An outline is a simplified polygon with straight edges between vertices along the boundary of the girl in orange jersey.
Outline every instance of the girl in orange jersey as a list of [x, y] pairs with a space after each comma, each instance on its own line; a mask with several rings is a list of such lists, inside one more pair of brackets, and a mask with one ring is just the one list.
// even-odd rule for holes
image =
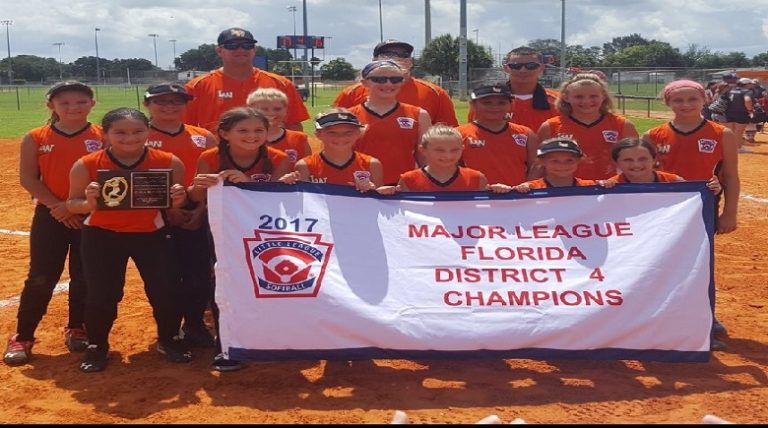
[[[214, 347], [214, 339], [204, 324], [204, 313], [209, 303], [212, 292], [212, 285], [210, 267], [210, 251], [208, 243], [208, 233], [205, 220], [206, 212], [205, 204], [200, 204], [189, 201], [183, 208], [165, 210], [165, 217], [170, 226], [168, 230], [173, 237], [174, 253], [178, 266], [184, 291], [181, 298], [183, 307], [183, 337], [193, 347]], [[148, 87], [144, 95], [144, 104], [150, 114], [150, 132], [147, 142], [148, 146], [172, 153], [180, 159], [185, 166], [184, 187], [190, 186], [195, 173], [198, 159], [202, 152], [216, 145], [216, 139], [207, 129], [182, 123], [188, 103], [192, 98], [181, 84], [162, 83]]]
[[207, 150], [200, 156], [196, 174], [189, 189], [190, 199], [199, 202], [205, 200], [207, 189], [217, 184], [219, 180], [227, 180], [234, 183], [276, 181], [290, 171], [288, 156], [283, 152], [267, 145], [267, 135], [269, 127], [268, 119], [264, 115], [249, 107], [241, 107], [227, 111], [221, 116], [218, 128], [219, 142], [217, 147]]
[[510, 190], [509, 186], [501, 185], [489, 186], [484, 174], [476, 170], [459, 166], [463, 149], [462, 135], [454, 128], [441, 124], [437, 124], [428, 129], [422, 138], [419, 148], [420, 153], [425, 160], [425, 166], [401, 174], [399, 182], [396, 186], [381, 186], [376, 190], [382, 194], [389, 195], [399, 192], [481, 191], [490, 190], [496, 192], [506, 192]]
[[556, 102], [559, 115], [544, 121], [537, 133], [540, 140], [556, 137], [564, 137], [574, 139], [582, 149], [584, 154], [575, 175], [579, 177], [596, 180], [609, 178], [617, 173], [611, 158], [611, 148], [622, 138], [639, 136], [634, 125], [623, 117], [612, 113], [613, 104], [608, 89], [607, 83], [596, 74], [580, 73], [564, 83], [561, 87], [559, 96]]
[[[709, 180], [714, 175], [718, 177], [723, 189], [725, 202], [721, 213], [720, 209], [720, 195], [715, 198], [715, 223], [718, 234], [730, 233], [737, 228], [737, 215], [740, 190], [740, 181], [738, 173], [738, 149], [741, 139], [733, 131], [719, 124], [705, 119], [701, 114], [705, 100], [705, 90], [698, 82], [687, 80], [677, 80], [666, 85], [662, 92], [662, 97], [665, 103], [674, 112], [674, 117], [670, 122], [647, 131], [642, 138], [656, 146], [659, 154], [659, 169], [676, 174], [687, 180]], [[713, 318], [711, 350], [723, 350], [727, 346], [713, 336], [727, 334], [725, 327]], [[716, 299], [712, 296], [713, 306]]]
[[84, 271], [88, 286], [85, 320], [89, 343], [84, 358], [79, 367], [82, 372], [96, 372], [106, 369], [109, 349], [109, 334], [117, 315], [118, 304], [122, 298], [128, 257], [133, 260], [144, 282], [144, 288], [152, 308], [157, 327], [158, 340], [157, 351], [173, 362], [190, 362], [191, 355], [184, 342], [177, 337], [181, 318], [181, 309], [179, 303], [180, 285], [172, 262], [172, 242], [165, 230], [165, 225], [160, 210], [155, 208], [106, 210], [98, 208], [98, 198], [104, 198], [122, 190], [122, 196], [130, 197], [122, 186], [111, 188], [114, 192], [107, 194], [98, 181], [99, 170], [124, 172], [171, 169], [172, 176], [169, 194], [171, 204], [175, 209], [186, 203], [186, 193], [183, 184], [184, 164], [173, 154], [146, 146], [149, 129], [149, 119], [137, 109], [121, 108], [109, 112], [101, 119], [105, 139], [109, 147], [83, 157], [74, 164], [70, 173], [70, 189], [67, 207], [72, 213], [89, 215], [84, 222], [81, 247]]
[[383, 167], [383, 184], [396, 184], [401, 174], [412, 169], [417, 164], [415, 150], [423, 134], [432, 124], [428, 113], [419, 107], [397, 102], [396, 98], [404, 80], [405, 71], [392, 61], [375, 61], [365, 66], [361, 72], [362, 83], [368, 90], [368, 99], [363, 103], [349, 109], [366, 128], [362, 138], [358, 141], [356, 150], [379, 159]]
[[65, 330], [65, 343], [70, 351], [83, 351], [87, 345], [87, 337], [83, 326], [86, 289], [80, 258], [80, 232], [82, 224], [82, 216], [70, 213], [65, 207], [69, 189], [69, 169], [81, 156], [102, 148], [102, 132], [100, 127], [88, 122], [87, 117], [95, 104], [92, 88], [82, 83], [71, 80], [55, 84], [46, 94], [47, 106], [52, 112], [49, 124], [31, 130], [22, 138], [20, 162], [20, 183], [37, 201], [30, 231], [30, 269], [22, 291], [18, 313], [17, 332], [8, 341], [3, 360], [10, 365], [26, 364], [31, 356], [31, 350], [35, 340], [34, 332], [46, 311], [55, 287], [63, 271], [65, 261], [69, 253], [69, 320]]
[[382, 166], [378, 159], [354, 150], [354, 146], [361, 136], [361, 125], [356, 116], [344, 108], [332, 108], [318, 114], [315, 123], [317, 138], [324, 144], [321, 152], [301, 159], [296, 165], [296, 171], [286, 175], [280, 180], [287, 183], [293, 183], [297, 180], [340, 185], [353, 185], [362, 193], [376, 188], [376, 183], [381, 183], [382, 175]]
[[247, 99], [247, 105], [265, 115], [269, 121], [269, 128], [267, 137], [268, 145], [286, 153], [292, 169], [297, 161], [312, 154], [307, 135], [303, 132], [285, 129], [285, 122], [288, 112], [288, 98], [284, 92], [274, 88], [262, 88], [250, 93]]
[[544, 169], [544, 177], [513, 186], [509, 190], [526, 193], [533, 189], [540, 189], [557, 187], [588, 186], [599, 184], [592, 180], [587, 180], [575, 177], [578, 166], [584, 155], [578, 143], [574, 139], [562, 138], [553, 138], [542, 141], [537, 153], [538, 161]]

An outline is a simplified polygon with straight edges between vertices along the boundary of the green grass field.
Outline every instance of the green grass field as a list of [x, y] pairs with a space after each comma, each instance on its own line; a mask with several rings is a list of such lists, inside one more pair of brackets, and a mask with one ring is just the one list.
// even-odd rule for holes
[[[0, 138], [18, 138], [30, 129], [45, 123], [50, 114], [45, 105], [45, 97], [46, 87], [31, 87], [0, 88]], [[96, 105], [90, 116], [91, 122], [98, 122], [104, 113], [117, 107], [133, 107], [145, 111], [142, 104], [144, 86], [101, 86], [96, 89]], [[306, 103], [311, 116], [330, 106], [341, 87], [337, 86], [329, 86], [317, 89], [313, 107], [310, 99]], [[654, 96], [654, 84], [622, 85], [622, 94]], [[640, 117], [630, 117], [640, 132], [662, 123], [663, 120]], [[468, 103], [453, 99], [460, 124], [466, 120], [468, 109]], [[647, 107], [647, 100], [626, 100], [626, 109], [646, 111]], [[651, 101], [651, 111], [666, 111], [667, 109], [661, 102]], [[304, 122], [305, 131], [312, 132], [312, 121]]]

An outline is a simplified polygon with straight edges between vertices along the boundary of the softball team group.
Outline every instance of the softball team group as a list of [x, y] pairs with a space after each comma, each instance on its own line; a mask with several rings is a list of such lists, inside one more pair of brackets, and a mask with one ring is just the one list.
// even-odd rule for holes
[[[374, 48], [373, 61], [362, 69], [360, 82], [343, 90], [332, 107], [317, 115], [314, 122], [315, 135], [323, 147], [314, 154], [300, 125], [309, 116], [290, 80], [252, 67], [256, 43], [249, 31], [234, 27], [221, 32], [216, 50], [224, 67], [181, 86], [170, 82], [148, 87], [143, 100], [150, 117], [135, 109], [121, 108], [105, 113], [100, 126], [87, 121], [95, 102], [93, 88], [72, 80], [53, 85], [45, 97], [52, 116], [48, 124], [28, 131], [21, 142], [20, 183], [36, 201], [30, 237], [30, 269], [20, 298], [17, 331], [9, 338], [3, 361], [11, 366], [29, 363], [37, 329], [69, 257], [69, 319], [64, 331], [64, 343], [71, 352], [85, 352], [79, 370], [94, 373], [107, 368], [110, 346], [109, 337], [123, 294], [128, 258], [132, 258], [141, 276], [157, 327], [157, 351], [171, 362], [184, 363], [192, 359], [191, 348], [215, 348], [212, 370], [237, 371], [241, 363], [230, 358], [203, 318], [210, 306], [216, 328], [219, 314], [214, 297], [213, 263], [216, 259], [206, 220], [206, 189], [225, 179], [233, 183], [277, 181], [290, 185], [299, 181], [354, 186], [358, 191], [378, 193], [459, 191], [524, 192], [539, 188], [703, 180], [716, 195], [717, 233], [736, 230], [739, 192], [737, 137], [727, 128], [702, 117], [705, 89], [695, 81], [678, 80], [666, 85], [661, 96], [675, 118], [639, 136], [632, 122], [614, 112], [606, 80], [598, 73], [578, 73], [553, 92], [537, 83], [544, 69], [540, 52], [522, 46], [509, 52], [504, 63], [508, 81], [472, 90], [468, 123], [459, 126], [449, 98], [441, 88], [410, 76], [412, 45], [389, 39]], [[169, 209], [106, 210], [98, 202], [106, 196], [98, 178], [101, 171], [142, 171], [152, 169], [170, 169]], [[724, 326], [713, 323], [712, 350], [723, 349]]]

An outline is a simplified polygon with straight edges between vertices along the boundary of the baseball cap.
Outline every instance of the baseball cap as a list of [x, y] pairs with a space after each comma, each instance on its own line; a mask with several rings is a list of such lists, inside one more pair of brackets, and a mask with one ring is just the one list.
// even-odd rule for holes
[[555, 152], [565, 152], [574, 154], [580, 157], [584, 156], [582, 150], [576, 141], [569, 138], [558, 137], [549, 139], [543, 141], [537, 151], [537, 155], [538, 157]]
[[383, 51], [390, 47], [395, 48], [404, 48], [410, 56], [415, 48], [411, 45], [404, 42], [392, 39], [387, 40], [383, 41], [376, 45], [373, 52], [373, 56], [376, 57]]
[[257, 42], [254, 38], [251, 32], [238, 27], [234, 27], [222, 31], [219, 35], [217, 40], [217, 44], [220, 45], [227, 42], [235, 40], [245, 40], [252, 41], [255, 43]]
[[487, 97], [494, 96], [500, 96], [508, 98], [512, 98], [513, 96], [509, 88], [505, 85], [484, 85], [476, 88], [472, 90], [471, 95], [471, 100], [475, 100]]
[[751, 84], [755, 82], [752, 79], [748, 78], [740, 78], [738, 81], [738, 83], [743, 85], [744, 84]]
[[186, 91], [185, 87], [179, 84], [171, 83], [163, 83], [154, 85], [148, 87], [144, 94], [145, 101], [151, 98], [164, 95], [172, 94], [176, 94], [180, 95], [188, 101], [194, 98]]
[[728, 73], [722, 76], [722, 80], [726, 81], [730, 81], [737, 80], [738, 78], [738, 77], [735, 73], [731, 72], [732, 73]]
[[91, 97], [93, 97], [94, 93], [92, 88], [84, 83], [77, 81], [63, 81], [55, 84], [47, 91], [46, 95], [46, 99], [49, 101], [56, 95], [62, 92], [71, 90], [85, 93]]
[[350, 112], [334, 112], [325, 114], [315, 120], [315, 129], [324, 129], [332, 126], [344, 124], [353, 125], [359, 127], [363, 127], [356, 116]]

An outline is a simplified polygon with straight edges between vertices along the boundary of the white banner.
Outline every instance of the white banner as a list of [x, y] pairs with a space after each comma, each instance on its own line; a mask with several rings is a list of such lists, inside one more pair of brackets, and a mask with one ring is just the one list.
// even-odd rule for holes
[[404, 194], [394, 197], [362, 194], [342, 186], [257, 184], [219, 186], [208, 191], [209, 217], [216, 250], [216, 300], [220, 309], [220, 331], [224, 350], [238, 360], [401, 358], [479, 358], [486, 357], [632, 359], [668, 361], [707, 361], [712, 313], [710, 294], [713, 290], [713, 197], [702, 182], [664, 184], [620, 185], [613, 189], [587, 187], [534, 191], [526, 195], [516, 194], [498, 195], [464, 192], [436, 194]]

